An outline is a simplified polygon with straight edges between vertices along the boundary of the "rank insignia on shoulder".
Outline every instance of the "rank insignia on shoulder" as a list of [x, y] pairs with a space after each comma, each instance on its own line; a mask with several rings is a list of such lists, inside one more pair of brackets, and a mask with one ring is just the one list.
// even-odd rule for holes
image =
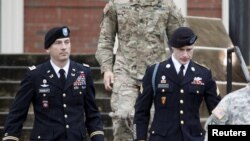
[[87, 67], [91, 67], [87, 64], [83, 63], [83, 66]]
[[197, 64], [209, 70], [211, 69], [204, 64], [200, 64], [199, 62], [195, 61]]
[[29, 68], [31, 71], [37, 68], [35, 67], [37, 66], [32, 65], [34, 66], [29, 67]]

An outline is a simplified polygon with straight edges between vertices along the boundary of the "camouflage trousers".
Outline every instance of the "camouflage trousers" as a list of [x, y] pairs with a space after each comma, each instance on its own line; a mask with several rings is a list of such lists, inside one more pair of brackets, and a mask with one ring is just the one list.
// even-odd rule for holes
[[115, 81], [111, 98], [111, 106], [112, 112], [109, 114], [112, 119], [113, 125], [113, 131], [114, 141], [132, 141], [133, 139], [133, 133], [132, 129], [133, 125], [134, 107], [136, 100], [137, 97], [139, 93], [141, 84], [141, 81], [139, 81], [130, 77], [130, 76], [123, 75], [121, 76], [117, 76], [115, 77]]

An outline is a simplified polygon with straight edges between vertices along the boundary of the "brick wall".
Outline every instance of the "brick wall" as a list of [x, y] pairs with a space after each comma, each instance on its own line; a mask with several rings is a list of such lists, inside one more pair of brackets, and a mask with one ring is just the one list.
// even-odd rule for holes
[[196, 16], [209, 17], [221, 18], [222, 8], [221, 10], [222, 4], [222, 0], [187, 0], [188, 2], [188, 15], [192, 16]]
[[[43, 44], [43, 39], [45, 34], [48, 29], [54, 26], [64, 25], [68, 25], [71, 29], [72, 53], [95, 53], [100, 30], [99, 26], [102, 18], [102, 11], [105, 4], [107, 0], [24, 0], [24, 52], [29, 53], [44, 53]], [[197, 16], [217, 17], [221, 17], [221, 0], [188, 0], [188, 15]]]
[[99, 27], [102, 17], [102, 11], [104, 6], [106, 2], [103, 0], [24, 0], [24, 47], [24, 52], [30, 52], [35, 53], [44, 52], [43, 45], [44, 36], [48, 29], [55, 26], [67, 25], [71, 28], [72, 53], [91, 53], [95, 52], [100, 29]]

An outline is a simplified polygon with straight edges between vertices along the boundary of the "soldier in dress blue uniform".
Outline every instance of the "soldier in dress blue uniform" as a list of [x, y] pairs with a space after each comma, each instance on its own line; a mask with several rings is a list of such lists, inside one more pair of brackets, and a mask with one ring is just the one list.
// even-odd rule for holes
[[87, 132], [92, 141], [104, 141], [104, 135], [101, 117], [95, 102], [95, 91], [89, 66], [77, 63], [69, 59], [71, 50], [70, 29], [66, 26], [52, 28], [48, 31], [45, 37], [45, 48], [51, 59], [39, 65], [30, 67], [21, 83], [20, 89], [18, 91], [7, 118], [5, 124], [3, 141], [18, 141], [20, 137], [22, 126], [27, 116], [30, 104], [32, 103], [35, 117], [32, 131], [30, 135], [30, 141], [35, 141], [39, 140], [48, 141], [85, 141]]
[[147, 68], [146, 73], [143, 79], [142, 92], [138, 97], [135, 106], [134, 129], [134, 139], [137, 141], [143, 141], [147, 140], [148, 127], [149, 123], [151, 106], [154, 104], [155, 112], [152, 124], [149, 130], [149, 141], [204, 141], [204, 130], [201, 125], [199, 114], [199, 109], [203, 99], [204, 99], [208, 109], [209, 115], [213, 109], [217, 105], [221, 98], [217, 92], [217, 87], [216, 83], [213, 79], [211, 70], [193, 61], [192, 60], [194, 44], [197, 38], [197, 37], [191, 29], [187, 27], [179, 27], [173, 34], [172, 38], [168, 41], [172, 51], [171, 57], [165, 61], [159, 63], [159, 67], [155, 74], [155, 82], [154, 79], [154, 69], [156, 65]]

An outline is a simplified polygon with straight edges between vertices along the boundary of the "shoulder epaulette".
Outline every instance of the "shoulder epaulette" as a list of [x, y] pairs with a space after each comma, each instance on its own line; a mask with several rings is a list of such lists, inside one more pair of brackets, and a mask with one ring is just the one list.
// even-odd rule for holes
[[196, 64], [209, 70], [211, 69], [204, 64], [201, 64], [195, 61]]
[[87, 64], [83, 63], [83, 66], [87, 67], [91, 67]]
[[36, 69], [36, 66], [32, 65], [34, 66], [30, 66], [29, 68], [31, 71]]

